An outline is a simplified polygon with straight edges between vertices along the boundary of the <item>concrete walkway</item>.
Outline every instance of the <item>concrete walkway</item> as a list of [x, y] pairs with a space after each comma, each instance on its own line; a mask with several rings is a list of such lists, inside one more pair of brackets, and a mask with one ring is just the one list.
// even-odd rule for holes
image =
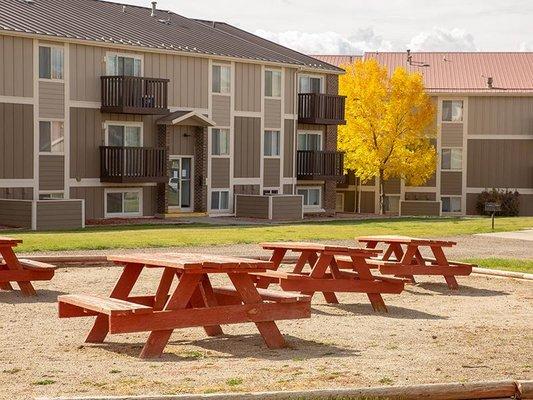
[[526, 241], [533, 241], [533, 229], [527, 229], [519, 231], [511, 232], [506, 232], [490, 233], [478, 234], [475, 236], [493, 237], [495, 238], [514, 239]]

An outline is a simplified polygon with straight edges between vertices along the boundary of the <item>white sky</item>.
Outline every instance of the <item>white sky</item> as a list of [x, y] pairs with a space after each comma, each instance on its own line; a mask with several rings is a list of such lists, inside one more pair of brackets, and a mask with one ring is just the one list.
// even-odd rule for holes
[[[432, 51], [533, 51], [533, 0], [367, 0], [215, 0], [159, 0], [158, 8], [171, 10], [179, 14], [189, 17], [224, 21], [300, 51], [312, 54], [352, 54], [375, 50], [387, 50], [402, 51], [406, 49]], [[145, 6], [150, 6], [150, 0], [117, 0], [120, 2]]]

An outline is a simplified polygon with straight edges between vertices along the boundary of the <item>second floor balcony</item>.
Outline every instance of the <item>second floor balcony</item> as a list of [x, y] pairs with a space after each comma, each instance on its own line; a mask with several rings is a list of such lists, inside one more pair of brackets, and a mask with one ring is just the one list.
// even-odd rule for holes
[[168, 177], [167, 172], [168, 164], [166, 148], [135, 147], [107, 146], [100, 146], [100, 182], [125, 183], [129, 183], [168, 182]]
[[310, 124], [335, 125], [342, 125], [346, 124], [345, 115], [345, 96], [331, 95], [316, 93], [300, 93], [298, 96], [298, 122]]
[[169, 113], [168, 104], [168, 79], [149, 78], [130, 76], [101, 76], [101, 111], [111, 113], [138, 114], [148, 114], [163, 115]]
[[327, 180], [344, 181], [344, 153], [335, 151], [298, 150], [296, 163], [297, 171], [297, 179], [302, 180]]

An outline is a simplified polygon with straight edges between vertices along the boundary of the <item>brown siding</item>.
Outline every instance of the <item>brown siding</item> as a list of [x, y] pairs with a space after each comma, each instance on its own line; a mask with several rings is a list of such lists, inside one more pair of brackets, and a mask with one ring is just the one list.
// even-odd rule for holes
[[297, 130], [302, 130], [321, 131], [323, 135], [324, 140], [326, 137], [326, 128], [324, 125], [320, 125], [308, 124], [298, 123], [297, 126]]
[[[533, 194], [526, 194], [528, 195], [521, 194], [520, 197], [519, 216], [533, 216]], [[476, 207], [477, 199], [479, 195], [474, 193], [468, 193], [466, 200], [466, 213], [469, 215], [477, 215]]]
[[235, 109], [238, 111], [244, 111], [261, 112], [261, 65], [251, 64], [235, 63]]
[[147, 186], [143, 188], [143, 216], [153, 216], [156, 214], [157, 202], [156, 195], [157, 197], [157, 190], [156, 186]]
[[64, 190], [64, 156], [54, 155], [39, 155], [39, 190]]
[[463, 147], [463, 123], [442, 123], [441, 130], [441, 147]]
[[261, 137], [261, 118], [235, 117], [235, 137], [234, 176], [240, 178], [249, 177], [247, 178], [260, 177]]
[[436, 201], [436, 193], [432, 192], [405, 192], [405, 200], [408, 201], [418, 201], [422, 200], [427, 201]]
[[229, 96], [217, 95], [213, 95], [212, 102], [212, 108], [213, 116], [212, 114], [213, 119], [218, 126], [222, 126], [226, 127], [230, 126], [230, 103], [231, 97]]
[[400, 179], [391, 179], [384, 182], [384, 190], [385, 194], [396, 194], [400, 193], [401, 189], [401, 183]]
[[468, 141], [468, 166], [467, 185], [470, 187], [493, 188], [533, 188], [533, 140], [471, 140]]
[[361, 208], [360, 206], [361, 213], [375, 213], [375, 196], [374, 192], [361, 192]]
[[72, 199], [85, 199], [85, 215], [86, 219], [99, 219], [104, 218], [104, 187], [72, 187], [70, 190], [70, 195]]
[[470, 97], [468, 101], [468, 135], [533, 135], [533, 97], [526, 97], [489, 96], [485, 97]]
[[0, 179], [31, 179], [33, 175], [33, 106], [29, 105], [9, 104], [0, 103]]
[[82, 201], [38, 201], [36, 209], [37, 215], [37, 230], [68, 229], [78, 229], [82, 227]]
[[361, 182], [361, 185], [364, 186], [375, 186], [376, 180], [377, 179], [373, 178], [365, 182]]
[[284, 144], [283, 155], [284, 159], [283, 168], [284, 169], [283, 174], [284, 177], [294, 177], [294, 162], [295, 146], [294, 142], [295, 140], [294, 125], [294, 121], [286, 119], [284, 122]]
[[260, 186], [258, 185], [234, 185], [234, 193], [235, 195], [240, 194], [244, 194], [259, 195], [260, 193]]
[[302, 219], [302, 196], [272, 196], [272, 220], [295, 220]]
[[33, 198], [33, 188], [29, 187], [27, 188], [0, 188], [0, 199], [11, 199], [32, 200]]
[[265, 99], [265, 129], [281, 129], [281, 101], [276, 99]]
[[444, 172], [443, 170], [441, 177], [441, 195], [462, 195], [462, 172]]
[[39, 82], [39, 114], [40, 118], [47, 118], [64, 119], [65, 107], [64, 84], [56, 82]]
[[196, 128], [187, 126], [174, 126], [166, 128], [168, 129], [169, 155], [194, 155], [195, 139], [196, 133]]
[[229, 188], [230, 184], [230, 158], [211, 158], [211, 184], [212, 188]]
[[357, 211], [356, 202], [356, 198], [357, 192], [353, 191], [343, 191], [337, 193], [343, 193], [344, 195], [344, 211], [347, 212], [355, 212]]
[[285, 71], [285, 93], [284, 91], [285, 99], [284, 97], [285, 103], [285, 108], [284, 112], [287, 114], [296, 114], [295, 105], [295, 84], [296, 70], [287, 68]]
[[269, 204], [269, 200], [268, 196], [254, 196], [240, 195], [236, 197], [236, 217], [260, 218], [264, 219], [268, 219]]
[[12, 227], [31, 228], [32, 218], [32, 201], [21, 201], [0, 199], [0, 225], [8, 226]]
[[424, 184], [420, 185], [420, 187], [436, 187], [436, 173], [434, 173]]
[[467, 193], [466, 198], [466, 214], [469, 215], [476, 215], [477, 213], [476, 208], [476, 204], [478, 196], [478, 194]]
[[291, 184], [284, 184], [283, 187], [283, 194], [293, 194], [293, 185]]
[[401, 215], [406, 216], [440, 216], [440, 202], [434, 201], [401, 201]]
[[280, 159], [276, 158], [264, 158], [264, 187], [280, 187]]
[[32, 39], [0, 35], [0, 96], [33, 97], [33, 43]]

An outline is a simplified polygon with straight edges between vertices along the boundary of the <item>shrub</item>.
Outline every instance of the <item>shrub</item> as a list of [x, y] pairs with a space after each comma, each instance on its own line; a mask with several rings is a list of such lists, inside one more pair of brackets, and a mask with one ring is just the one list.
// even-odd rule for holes
[[496, 215], [505, 216], [518, 216], [519, 212], [520, 199], [520, 195], [517, 190], [501, 189], [497, 189], [493, 188], [492, 190], [485, 190], [479, 194], [476, 205], [477, 213], [483, 215], [490, 215], [490, 212], [485, 212], [485, 204], [488, 202], [495, 202], [501, 204], [501, 211], [496, 213]]

